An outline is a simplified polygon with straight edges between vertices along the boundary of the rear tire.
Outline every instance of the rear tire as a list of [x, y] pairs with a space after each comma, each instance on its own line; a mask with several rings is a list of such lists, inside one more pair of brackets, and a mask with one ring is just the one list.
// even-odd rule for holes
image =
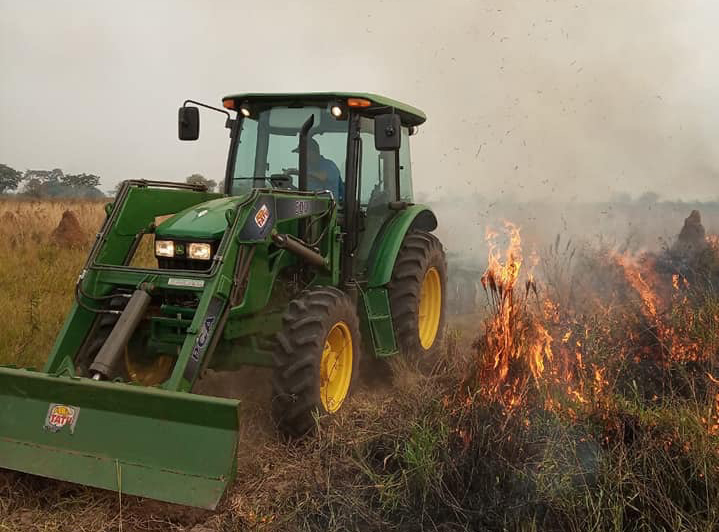
[[273, 383], [272, 415], [279, 430], [286, 436], [299, 437], [311, 432], [315, 427], [314, 416], [333, 413], [339, 409], [350, 394], [357, 379], [360, 356], [360, 342], [359, 321], [354, 303], [348, 295], [333, 287], [323, 287], [305, 291], [290, 303], [283, 317], [283, 326], [276, 339], [275, 368]]
[[445, 324], [447, 290], [447, 271], [445, 253], [439, 240], [433, 234], [423, 231], [413, 231], [406, 234], [397, 257], [388, 289], [394, 327], [400, 352], [411, 357], [418, 356], [423, 360], [436, 353], [442, 341]]

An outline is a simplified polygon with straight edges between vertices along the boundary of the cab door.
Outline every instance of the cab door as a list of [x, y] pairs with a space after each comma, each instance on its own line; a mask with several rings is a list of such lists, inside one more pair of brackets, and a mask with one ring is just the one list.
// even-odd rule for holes
[[[374, 135], [374, 120], [364, 117], [360, 117], [358, 130], [360, 139], [358, 173], [358, 193], [359, 239], [354, 260], [354, 270], [360, 279], [367, 275], [368, 261], [377, 237], [385, 223], [395, 215], [397, 211], [390, 208], [390, 202], [411, 201], [412, 197], [407, 127], [402, 128], [402, 146], [398, 157], [396, 151], [380, 151], [375, 148]], [[401, 165], [398, 169], [397, 160]]]

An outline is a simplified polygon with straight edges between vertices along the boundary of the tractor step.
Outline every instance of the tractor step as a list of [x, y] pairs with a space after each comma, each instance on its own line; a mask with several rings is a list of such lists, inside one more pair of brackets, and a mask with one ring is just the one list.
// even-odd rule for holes
[[388, 293], [386, 288], [382, 287], [368, 289], [362, 292], [365, 312], [367, 313], [367, 321], [370, 335], [372, 339], [375, 355], [379, 357], [388, 357], [396, 354], [398, 350], [395, 338]]

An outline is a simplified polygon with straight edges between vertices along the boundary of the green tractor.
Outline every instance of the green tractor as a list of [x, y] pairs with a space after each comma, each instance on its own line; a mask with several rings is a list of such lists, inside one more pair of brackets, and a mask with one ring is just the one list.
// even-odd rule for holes
[[208, 369], [228, 371], [248, 364], [273, 367], [271, 413], [280, 432], [295, 438], [311, 432], [317, 415], [333, 414], [343, 407], [357, 380], [359, 367], [402, 353], [415, 358], [433, 354], [442, 338], [445, 314], [446, 263], [443, 247], [432, 232], [438, 221], [428, 206], [413, 204], [409, 138], [426, 119], [420, 110], [378, 95], [351, 93], [314, 93], [306, 94], [239, 94], [223, 98], [224, 110], [189, 100], [179, 109], [179, 137], [185, 141], [199, 138], [199, 106], [227, 114], [230, 143], [223, 192], [209, 192], [205, 186], [137, 180], [122, 183], [75, 286], [76, 299], [43, 370], [0, 367], [0, 467], [186, 505], [214, 508], [236, 475], [240, 401], [196, 394], [192, 391]]

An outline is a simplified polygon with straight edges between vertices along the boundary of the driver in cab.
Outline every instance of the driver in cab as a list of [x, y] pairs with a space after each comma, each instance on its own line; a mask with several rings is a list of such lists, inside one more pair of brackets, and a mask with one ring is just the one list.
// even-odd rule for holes
[[[336, 164], [331, 160], [321, 155], [319, 145], [315, 139], [309, 139], [307, 143], [308, 185], [308, 190], [316, 191], [327, 190], [331, 191], [336, 201], [341, 202], [344, 196], [344, 185], [342, 181], [340, 171]], [[293, 150], [293, 153], [299, 153], [299, 146]]]

